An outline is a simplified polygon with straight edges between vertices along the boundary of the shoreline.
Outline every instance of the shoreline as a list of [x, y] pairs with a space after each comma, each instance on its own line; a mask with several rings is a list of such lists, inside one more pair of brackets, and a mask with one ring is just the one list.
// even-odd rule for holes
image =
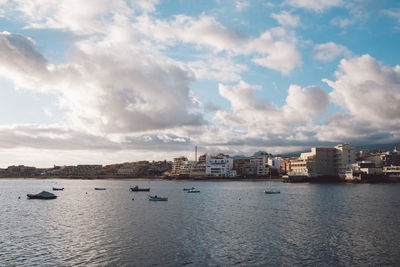
[[193, 182], [196, 181], [203, 182], [210, 181], [233, 182], [241, 181], [242, 182], [255, 182], [259, 181], [261, 182], [270, 181], [277, 181], [282, 182], [282, 178], [263, 178], [265, 177], [257, 178], [216, 178], [218, 177], [212, 178], [207, 177], [201, 178], [176, 178], [154, 177], [140, 177], [136, 178], [128, 177], [1, 177], [0, 180], [60, 180], [111, 180], [134, 181], [173, 181], [180, 182], [180, 181], [184, 182], [189, 181]]

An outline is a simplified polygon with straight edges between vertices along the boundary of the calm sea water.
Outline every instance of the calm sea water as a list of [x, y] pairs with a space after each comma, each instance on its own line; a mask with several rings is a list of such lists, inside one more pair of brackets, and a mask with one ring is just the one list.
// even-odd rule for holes
[[[280, 190], [282, 194], [272, 195], [263, 194], [266, 182], [203, 182], [68, 180], [0, 180], [0, 266], [63, 266], [67, 265], [82, 266], [177, 266], [184, 265], [195, 266], [214, 265], [264, 266], [279, 265], [362, 266], [400, 265], [400, 184], [353, 185], [349, 184], [293, 184], [273, 183], [273, 187]], [[49, 190], [53, 187], [65, 187], [65, 191], [55, 192], [59, 197], [55, 200], [27, 200], [26, 194]], [[169, 202], [148, 202], [146, 192], [129, 192], [129, 185], [138, 185], [142, 187], [151, 187], [151, 194], [169, 197]], [[183, 192], [183, 188], [192, 186], [201, 190], [201, 194], [190, 194]], [[107, 187], [106, 191], [95, 191], [93, 187]]]

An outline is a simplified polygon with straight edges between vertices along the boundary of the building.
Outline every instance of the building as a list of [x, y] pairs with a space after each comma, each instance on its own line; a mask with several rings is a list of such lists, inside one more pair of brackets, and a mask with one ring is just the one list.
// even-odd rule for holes
[[346, 174], [346, 171], [350, 165], [354, 163], [356, 160], [356, 156], [355, 147], [352, 147], [348, 144], [340, 144], [336, 146], [335, 145], [336, 153], [335, 166], [337, 174], [341, 177], [344, 178]]
[[348, 166], [348, 169], [345, 174], [345, 180], [348, 181], [367, 181], [379, 179], [382, 177], [382, 169], [381, 167], [377, 167], [374, 162], [361, 161], [361, 162], [354, 163]]
[[5, 169], [6, 176], [11, 177], [31, 177], [39, 174], [37, 171], [36, 167], [32, 167], [21, 165], [16, 166], [12, 165], [14, 166], [10, 166]]
[[311, 152], [301, 153], [299, 158], [290, 160], [288, 172], [289, 176], [305, 176], [310, 177], [333, 176], [337, 176], [345, 178], [346, 170], [349, 165], [355, 162], [355, 148], [351, 147], [347, 144], [341, 144], [334, 147], [315, 147], [311, 149]]
[[221, 177], [236, 177], [236, 172], [233, 168], [233, 159], [231, 158], [227, 155], [221, 154], [220, 154], [213, 156], [207, 155], [206, 160], [206, 176]]
[[239, 158], [241, 159], [237, 159], [233, 160], [233, 169], [236, 172], [237, 176], [244, 177], [251, 176], [251, 175], [248, 170], [250, 167], [250, 159], [246, 158]]
[[254, 170], [250, 170], [246, 171], [250, 174], [251, 173], [255, 176], [269, 176], [270, 172], [268, 165], [269, 154], [261, 154], [259, 155], [258, 155], [250, 157], [249, 167], [253, 169]]
[[190, 176], [193, 177], [204, 177], [206, 174], [206, 163], [195, 162], [191, 165]]
[[174, 176], [179, 176], [181, 173], [181, 166], [185, 164], [189, 160], [186, 157], [182, 156], [181, 157], [175, 158], [174, 159], [171, 171], [171, 175]]
[[381, 160], [381, 166], [400, 166], [400, 152], [396, 147], [393, 151], [389, 151], [382, 154], [380, 158]]
[[384, 166], [383, 168], [383, 172], [386, 177], [391, 181], [398, 182], [400, 181], [400, 165], [396, 166]]

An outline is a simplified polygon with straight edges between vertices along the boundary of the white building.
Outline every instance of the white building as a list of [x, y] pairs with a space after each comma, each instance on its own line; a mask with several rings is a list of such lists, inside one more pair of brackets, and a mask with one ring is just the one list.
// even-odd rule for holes
[[282, 162], [284, 161], [283, 158], [279, 157], [269, 157], [267, 163], [269, 168], [278, 169], [276, 170], [280, 171], [280, 167]]
[[356, 154], [355, 147], [352, 147], [348, 144], [340, 144], [336, 146], [335, 145], [336, 153], [335, 166], [337, 173], [340, 177], [344, 178], [346, 174], [346, 170], [348, 169], [351, 164], [355, 163], [356, 159]]
[[206, 160], [206, 171], [205, 169], [206, 176], [223, 177], [234, 177], [236, 176], [236, 172], [233, 168], [233, 159], [231, 158], [227, 155], [221, 154], [217, 154], [219, 155], [213, 156], [207, 155]]

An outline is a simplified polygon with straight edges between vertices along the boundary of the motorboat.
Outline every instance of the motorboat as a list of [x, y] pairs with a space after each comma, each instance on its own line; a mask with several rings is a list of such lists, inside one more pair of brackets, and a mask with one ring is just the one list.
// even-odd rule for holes
[[191, 189], [186, 192], [188, 193], [200, 193], [200, 190], [192, 189]]
[[265, 194], [280, 194], [280, 191], [266, 190], [265, 189]]
[[137, 186], [133, 187], [132, 187], [129, 189], [133, 192], [149, 192], [150, 190], [150, 188], [140, 188]]
[[59, 188], [53, 187], [53, 191], [61, 191], [65, 189], [63, 188]]
[[94, 190], [106, 190], [106, 188], [96, 188], [98, 187], [94, 188]]
[[196, 188], [192, 187], [190, 188], [184, 188], [183, 191], [195, 190], [194, 189]]
[[37, 194], [27, 194], [27, 197], [30, 199], [56, 199], [57, 197], [57, 196], [51, 193], [46, 191], [43, 191]]
[[158, 197], [157, 195], [153, 196], [149, 196], [151, 195], [147, 196], [149, 197], [149, 201], [168, 201], [168, 198], [164, 197]]

